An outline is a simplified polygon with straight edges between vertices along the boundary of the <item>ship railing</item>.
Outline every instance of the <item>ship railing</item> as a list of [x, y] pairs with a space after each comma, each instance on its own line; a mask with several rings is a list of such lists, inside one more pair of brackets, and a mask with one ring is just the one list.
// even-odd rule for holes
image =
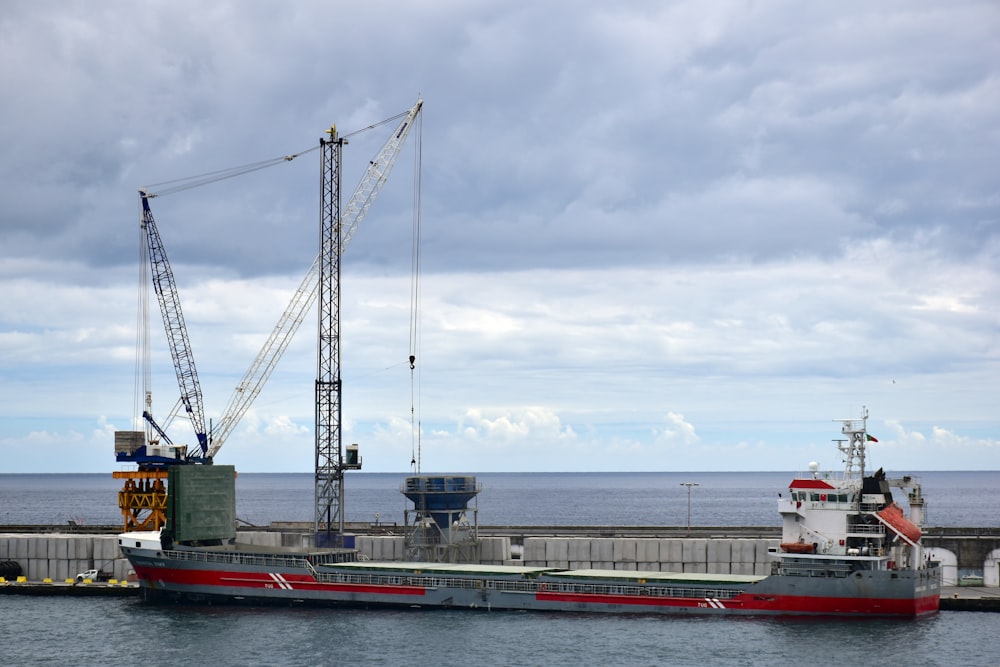
[[793, 576], [822, 577], [845, 577], [851, 572], [851, 565], [847, 563], [842, 563], [825, 561], [821, 563], [798, 561], [783, 561], [781, 564], [781, 572], [786, 575]]
[[860, 509], [862, 512], [871, 514], [877, 512], [883, 508], [883, 503], [860, 503]]
[[652, 597], [733, 599], [741, 593], [742, 589], [710, 589], [679, 586], [598, 584], [528, 580], [500, 580], [454, 577], [386, 575], [353, 573], [318, 573], [314, 575], [321, 582], [387, 587], [402, 586], [479, 590], [486, 589], [505, 592], [529, 593], [552, 592], [568, 594], [593, 595], [647, 596]]
[[203, 562], [284, 568], [308, 568], [308, 560], [304, 557], [296, 557], [272, 555], [248, 554], [228, 552], [190, 551], [164, 551], [165, 555], [172, 559], [179, 560]]
[[881, 524], [853, 524], [848, 526], [847, 532], [850, 534], [871, 535], [885, 535], [885, 527]]

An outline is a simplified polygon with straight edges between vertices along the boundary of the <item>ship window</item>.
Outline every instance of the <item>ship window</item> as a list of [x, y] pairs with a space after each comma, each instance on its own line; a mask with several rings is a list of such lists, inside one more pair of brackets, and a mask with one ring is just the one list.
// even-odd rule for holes
[[819, 495], [818, 493], [812, 493], [811, 495], [811, 499], [813, 502], [817, 502], [820, 500]]

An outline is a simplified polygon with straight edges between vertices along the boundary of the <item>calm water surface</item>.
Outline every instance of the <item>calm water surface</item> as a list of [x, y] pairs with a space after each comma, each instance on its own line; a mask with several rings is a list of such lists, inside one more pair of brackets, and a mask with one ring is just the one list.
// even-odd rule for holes
[[0, 600], [0, 622], [5, 631], [2, 652], [3, 665], [211, 665], [218, 667], [245, 665], [434, 665], [438, 666], [521, 665], [567, 666], [702, 665], [895, 665], [947, 666], [1000, 665], [1000, 614], [944, 611], [933, 618], [911, 621], [638, 617], [471, 611], [375, 611], [146, 606], [133, 599], [82, 599], [3, 596]]
[[[134, 599], [46, 598], [0, 595], [0, 666], [57, 665], [428, 665], [473, 667], [478, 665], [613, 666], [624, 665], [864, 665], [961, 666], [1000, 665], [1000, 613], [943, 612], [932, 618], [909, 621], [636, 617], [532, 613], [454, 611], [376, 611], [144, 606]], [[698, 481], [692, 492], [692, 523], [699, 525], [779, 525], [775, 501], [793, 476], [783, 473], [742, 473], [480, 474], [479, 519], [483, 525], [684, 525], [688, 498], [681, 481]], [[95, 524], [120, 522], [116, 505], [119, 482], [106, 475], [0, 475], [0, 523], [64, 523], [69, 518]], [[920, 472], [927, 501], [929, 526], [997, 526], [997, 503], [968, 501], [972, 498], [995, 498], [1000, 490], [999, 472]], [[312, 520], [312, 474], [240, 474], [237, 484], [237, 516], [261, 525], [274, 520]], [[400, 522], [404, 507], [399, 488], [406, 474], [349, 474], [346, 485], [347, 520]]]

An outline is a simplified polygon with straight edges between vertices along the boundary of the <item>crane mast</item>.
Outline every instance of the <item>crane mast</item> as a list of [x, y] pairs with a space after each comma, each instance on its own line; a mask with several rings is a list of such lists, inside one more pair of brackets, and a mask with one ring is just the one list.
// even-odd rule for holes
[[321, 217], [319, 267], [319, 302], [318, 363], [315, 387], [315, 529], [317, 546], [333, 545], [333, 532], [343, 534], [343, 476], [345, 468], [343, 460], [341, 417], [340, 282], [341, 235], [340, 194], [343, 140], [332, 126], [329, 139], [321, 139], [322, 150], [320, 207]]
[[[320, 283], [320, 255], [318, 255], [297, 288], [292, 299], [257, 356], [235, 389], [226, 408], [213, 431], [208, 456], [214, 457], [247, 411], [265, 384], [309, 311], [315, 303]], [[343, 254], [388, 179], [400, 152], [422, 108], [423, 100], [419, 98], [414, 106], [410, 108], [378, 153], [369, 163], [364, 175], [341, 213], [339, 253]]]

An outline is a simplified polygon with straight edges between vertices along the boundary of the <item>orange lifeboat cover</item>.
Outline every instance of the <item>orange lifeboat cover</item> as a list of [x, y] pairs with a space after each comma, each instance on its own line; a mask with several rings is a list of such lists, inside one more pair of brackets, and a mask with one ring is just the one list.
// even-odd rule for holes
[[916, 542], [922, 537], [922, 530], [906, 518], [902, 510], [896, 503], [892, 504], [881, 510], [877, 514], [896, 533], [907, 538], [912, 542]]
[[813, 544], [809, 543], [781, 543], [780, 548], [787, 553], [802, 553], [804, 554], [813, 553], [815, 548]]

